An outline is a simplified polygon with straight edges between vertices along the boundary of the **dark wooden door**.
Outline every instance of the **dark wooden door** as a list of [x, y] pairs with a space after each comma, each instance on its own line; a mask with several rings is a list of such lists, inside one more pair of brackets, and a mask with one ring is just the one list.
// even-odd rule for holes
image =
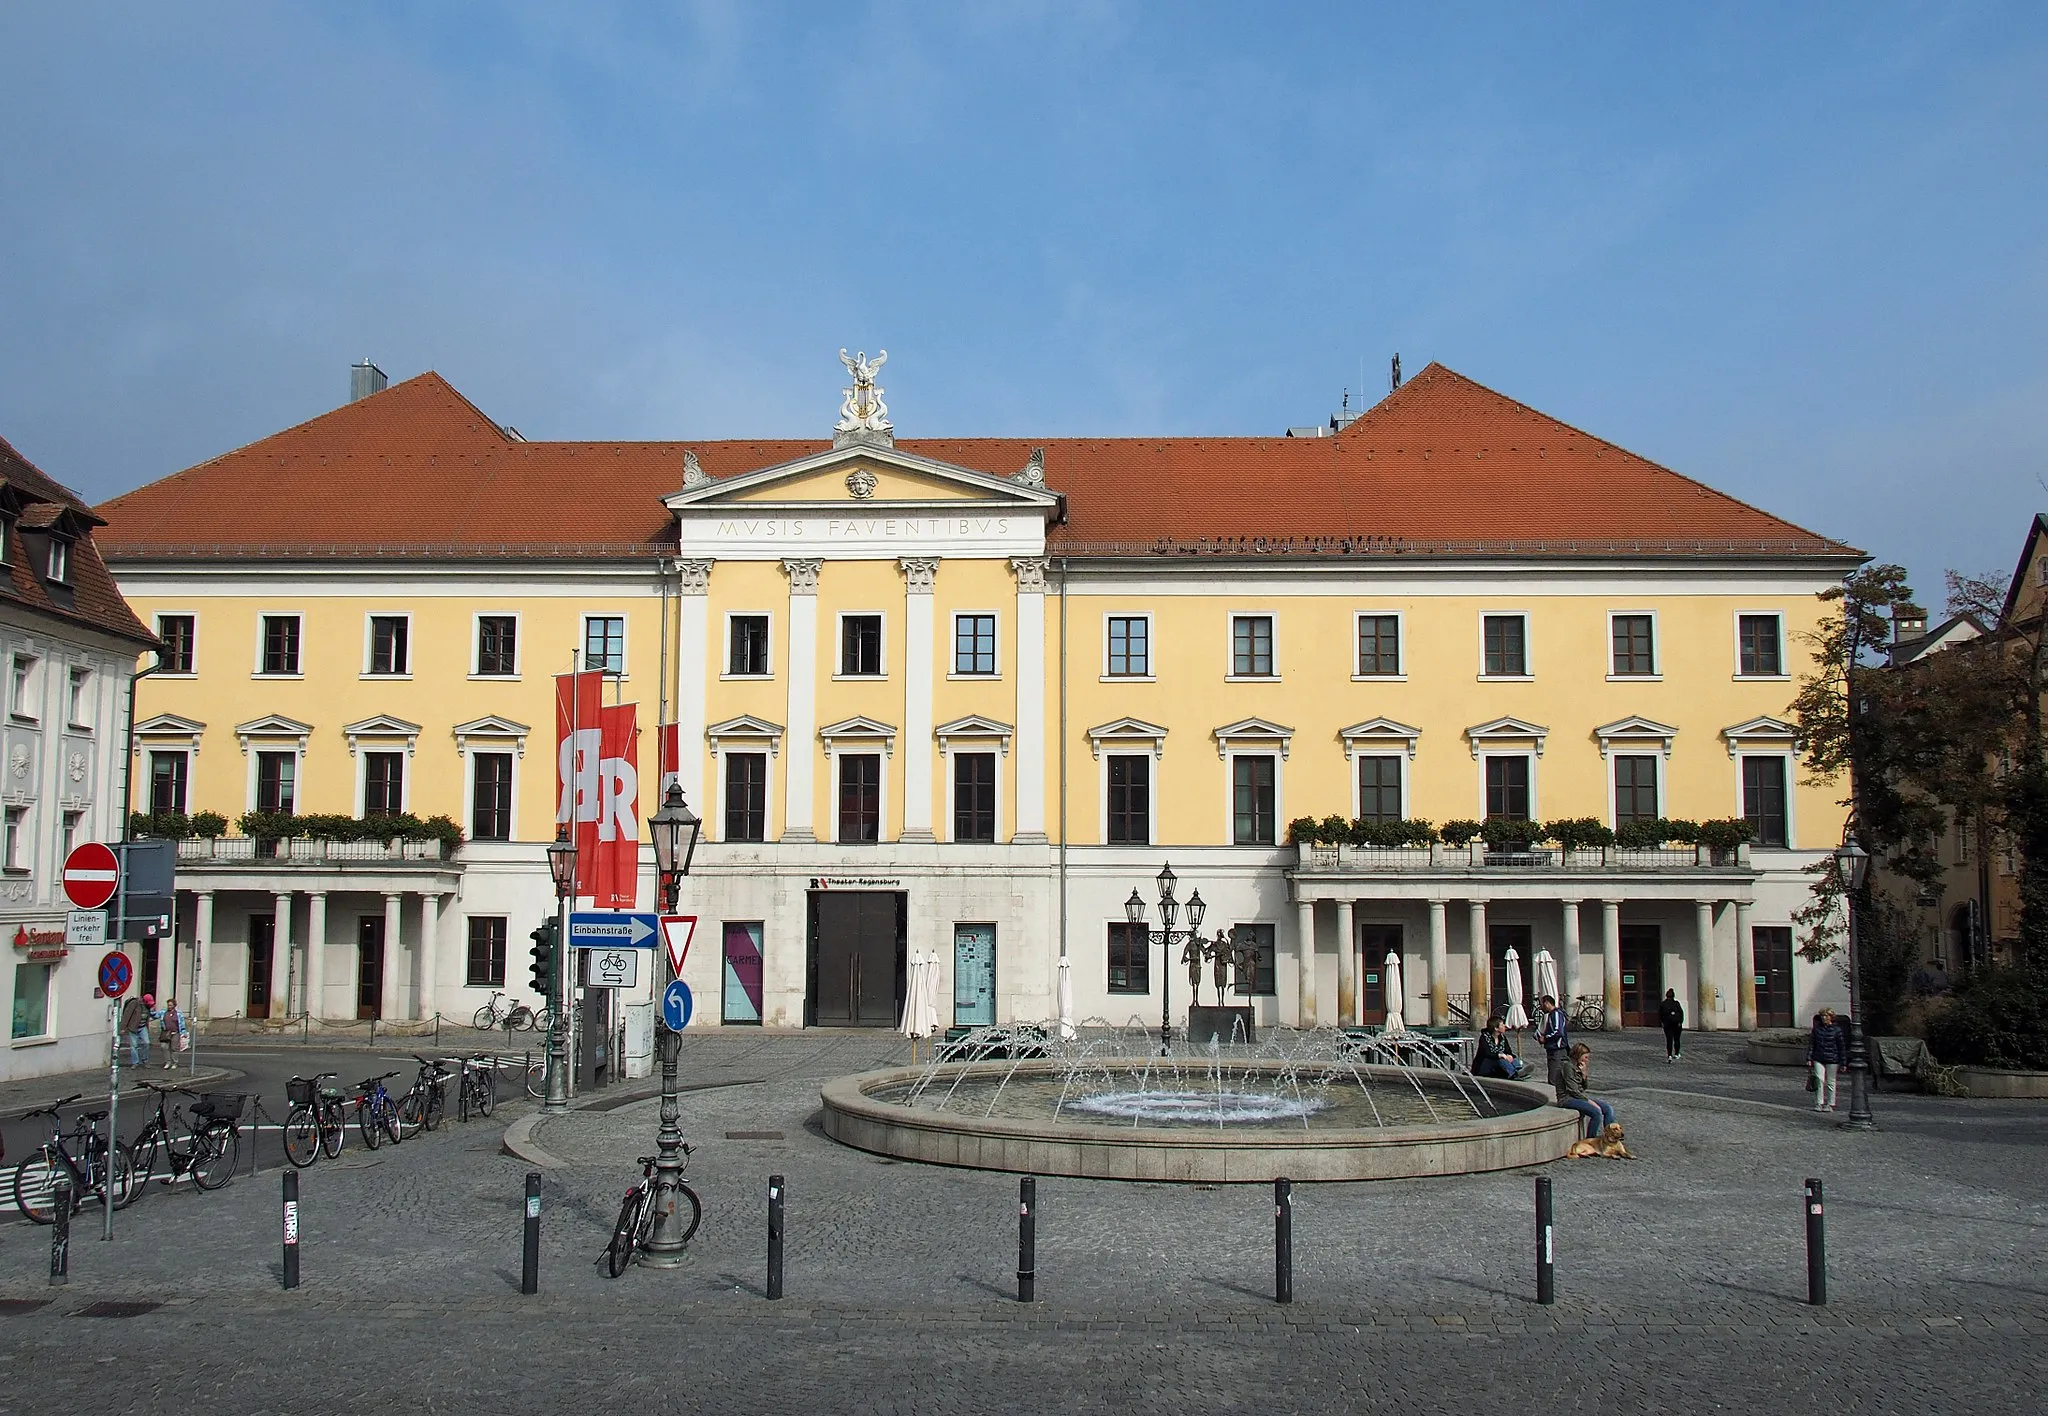
[[1385, 1024], [1387, 1016], [1387, 985], [1389, 981], [1385, 962], [1388, 954], [1402, 955], [1403, 934], [1401, 925], [1365, 923], [1360, 928], [1360, 946], [1362, 953], [1359, 982], [1362, 1022], [1369, 1025]]
[[1792, 930], [1787, 926], [1754, 926], [1753, 939], [1757, 1017], [1758, 1027], [1787, 1028], [1794, 1026], [1792, 971]]
[[1664, 989], [1661, 932], [1659, 925], [1639, 925], [1621, 926], [1619, 947], [1622, 982], [1621, 1022], [1624, 1027], [1648, 1027], [1657, 1025], [1657, 1010]]
[[895, 1027], [900, 1020], [904, 973], [902, 896], [892, 892], [813, 892], [812, 897], [811, 983], [812, 1020], [817, 1026]]
[[[1535, 1013], [1535, 1000], [1531, 991], [1533, 928], [1527, 924], [1503, 923], [1488, 925], [1490, 961], [1490, 1011], [1506, 1016], [1510, 1006], [1508, 983], [1508, 950], [1515, 950], [1515, 971], [1520, 981], [1523, 1011], [1533, 1020]], [[1474, 1018], [1475, 1026], [1483, 1026], [1486, 1019]]]
[[359, 917], [359, 947], [356, 1015], [359, 1020], [380, 1019], [384, 963], [384, 918], [380, 915]]
[[245, 1011], [247, 1018], [266, 1019], [270, 1016], [270, 1003], [275, 923], [274, 916], [251, 916], [249, 930], [247, 981]]

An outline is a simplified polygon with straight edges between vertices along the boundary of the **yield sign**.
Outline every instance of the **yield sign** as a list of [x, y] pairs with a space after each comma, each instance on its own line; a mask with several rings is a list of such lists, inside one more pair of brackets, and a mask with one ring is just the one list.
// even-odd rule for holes
[[698, 917], [686, 915], [662, 915], [661, 919], [662, 931], [666, 942], [673, 973], [678, 977], [682, 974], [684, 962], [693, 937]]
[[63, 889], [73, 905], [81, 910], [102, 908], [115, 895], [119, 878], [119, 866], [114, 852], [103, 843], [89, 842], [78, 846], [67, 855], [62, 874]]

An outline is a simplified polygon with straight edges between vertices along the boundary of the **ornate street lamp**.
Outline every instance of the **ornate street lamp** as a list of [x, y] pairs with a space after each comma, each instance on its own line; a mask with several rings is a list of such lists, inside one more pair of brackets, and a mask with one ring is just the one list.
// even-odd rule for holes
[[[652, 1183], [653, 1225], [640, 1260], [650, 1267], [673, 1267], [681, 1263], [686, 1249], [677, 1217], [676, 1193], [683, 1168], [683, 1138], [680, 1126], [678, 1094], [679, 1033], [668, 1025], [665, 1013], [657, 1016], [657, 1041], [661, 1062], [661, 1087], [657, 1155]], [[701, 820], [688, 808], [680, 784], [671, 781], [660, 809], [648, 819], [656, 859], [663, 912], [675, 912], [682, 877], [688, 874], [701, 829]], [[667, 981], [671, 976], [665, 938], [659, 951], [661, 978]]]
[[547, 1001], [551, 1019], [548, 1037], [544, 1110], [562, 1112], [567, 1108], [567, 1084], [569, 1013], [567, 926], [568, 905], [575, 888], [577, 849], [566, 825], [561, 825], [546, 853], [557, 900], [552, 996]]
[[[1174, 944], [1195, 941], [1199, 947], [1199, 929], [1207, 910], [1197, 888], [1186, 903], [1188, 929], [1175, 929], [1183, 906], [1174, 896], [1178, 880], [1168, 863], [1156, 877], [1163, 930], [1147, 930], [1148, 951], [1153, 943], [1162, 945], [1162, 1015], [1160, 1031], [1161, 1055], [1169, 1055], [1171, 1039], [1170, 1014], [1170, 989], [1173, 965], [1172, 950]], [[1147, 924], [1147, 907], [1135, 887], [1124, 906], [1127, 922], [1134, 928], [1145, 928]]]
[[1846, 1126], [1860, 1130], [1875, 1129], [1870, 1105], [1869, 1066], [1861, 1003], [1857, 899], [1866, 881], [1870, 858], [1852, 833], [1834, 853], [1835, 870], [1843, 891], [1847, 922], [1850, 986], [1849, 1051], [1847, 1067], [1849, 1074], [1851, 1104]]

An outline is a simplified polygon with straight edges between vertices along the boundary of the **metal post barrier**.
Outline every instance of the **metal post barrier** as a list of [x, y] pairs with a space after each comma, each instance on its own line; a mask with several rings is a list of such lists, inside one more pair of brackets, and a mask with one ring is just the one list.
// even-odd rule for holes
[[525, 1198], [521, 1294], [532, 1295], [537, 1293], [540, 1255], [541, 1175], [537, 1172], [528, 1172], [525, 1179]]
[[769, 1176], [768, 1213], [768, 1254], [766, 1294], [770, 1300], [780, 1300], [783, 1295], [784, 1236], [784, 1176], [777, 1174]]
[[1555, 1301], [1554, 1266], [1554, 1229], [1552, 1184], [1549, 1177], [1537, 1177], [1535, 1182], [1537, 1285], [1537, 1303], [1551, 1306]]
[[1823, 1185], [1819, 1178], [1807, 1178], [1804, 1183], [1804, 1192], [1808, 1304], [1821, 1307], [1827, 1303], [1827, 1287]]
[[51, 1286], [67, 1285], [71, 1219], [74, 1191], [68, 1177], [58, 1179], [51, 1192], [54, 1211], [48, 1281]]
[[1275, 1245], [1275, 1302], [1289, 1305], [1293, 1300], [1293, 1274], [1291, 1181], [1285, 1177], [1274, 1181]]
[[287, 1170], [282, 1178], [283, 1212], [283, 1287], [289, 1290], [299, 1286], [300, 1276], [299, 1247], [299, 1173], [295, 1170]]
[[1019, 1236], [1017, 1286], [1017, 1302], [1035, 1302], [1035, 1177], [1025, 1176], [1019, 1181]]

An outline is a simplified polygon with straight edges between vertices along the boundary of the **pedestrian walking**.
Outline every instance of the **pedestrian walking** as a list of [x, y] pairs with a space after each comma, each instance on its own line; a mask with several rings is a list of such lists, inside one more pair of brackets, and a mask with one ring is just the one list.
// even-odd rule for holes
[[139, 1068], [147, 1062], [150, 1049], [149, 1030], [154, 999], [150, 994], [139, 997], [131, 996], [123, 1006], [119, 1022], [119, 1030], [128, 1040], [131, 1066]]
[[1658, 1018], [1663, 1030], [1667, 1049], [1667, 1063], [1675, 1063], [1682, 1058], [1682, 1035], [1685, 1019], [1685, 1011], [1682, 1004], [1676, 999], [1675, 989], [1667, 989], [1665, 996], [1659, 1005]]
[[162, 1015], [160, 1034], [166, 1056], [162, 1065], [165, 1070], [172, 1070], [176, 1066], [175, 1055], [180, 1049], [180, 1040], [183, 1029], [181, 1015], [174, 998], [167, 999]]
[[1599, 1139], [1607, 1126], [1615, 1122], [1615, 1112], [1610, 1104], [1590, 1097], [1587, 1090], [1590, 1079], [1590, 1048], [1584, 1043], [1571, 1045], [1565, 1062], [1557, 1074], [1558, 1104], [1579, 1113], [1585, 1118], [1587, 1139]]
[[1826, 1008], [1816, 1015], [1809, 1041], [1807, 1057], [1811, 1070], [1810, 1088], [1814, 1093], [1814, 1111], [1819, 1112], [1833, 1112], [1837, 1105], [1837, 1088], [1840, 1068], [1847, 1059], [1847, 1043], [1846, 1036], [1832, 1009]]
[[1538, 1039], [1545, 1051], [1549, 1084], [1562, 1090], [1559, 1076], [1570, 1064], [1570, 1046], [1566, 1015], [1554, 996], [1546, 993], [1539, 998]]

